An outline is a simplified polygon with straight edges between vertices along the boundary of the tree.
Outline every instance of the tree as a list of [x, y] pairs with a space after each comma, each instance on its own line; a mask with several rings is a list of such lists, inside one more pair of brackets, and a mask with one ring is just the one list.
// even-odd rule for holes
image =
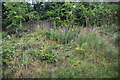
[[39, 19], [39, 15], [38, 14], [31, 5], [31, 4], [24, 2], [5, 2], [2, 4], [3, 8], [2, 14], [3, 16], [2, 20], [3, 24], [3, 29], [6, 30], [12, 30], [10, 29], [14, 30], [12, 29], [19, 30], [21, 27], [22, 29], [22, 23], [25, 21], [31, 21], [38, 20]]

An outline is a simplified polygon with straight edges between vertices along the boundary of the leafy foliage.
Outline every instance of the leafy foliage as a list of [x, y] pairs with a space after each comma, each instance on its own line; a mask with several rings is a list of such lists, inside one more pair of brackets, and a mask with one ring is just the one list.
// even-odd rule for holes
[[[24, 15], [25, 17], [26, 8], [23, 7], [26, 7], [25, 3], [15, 3], [5, 2], [7, 3], [3, 4], [6, 11], [4, 11], [3, 16], [7, 16], [3, 19], [3, 24], [5, 24], [7, 25], [6, 29], [8, 29], [12, 27], [18, 27], [22, 26], [22, 21], [24, 21], [25, 20]], [[5, 22], [6, 22], [7, 23], [5, 23]]]
[[119, 40], [118, 27], [114, 21], [117, 20], [117, 8], [118, 8], [116, 3], [87, 3], [61, 2], [56, 3], [56, 2], [47, 3], [43, 2], [39, 2], [32, 4], [20, 2], [22, 3], [16, 3], [4, 2], [3, 5], [3, 26], [5, 30], [11, 30], [13, 33], [15, 27], [15, 31], [19, 31], [22, 22], [26, 21], [34, 22], [38, 20], [43, 20], [45, 19], [53, 21], [53, 26], [50, 30], [43, 28], [36, 27], [34, 31], [27, 32], [23, 32], [21, 37], [17, 37], [20, 32], [15, 34], [9, 35], [7, 31], [1, 33], [0, 36], [3, 38], [1, 42], [3, 42], [0, 47], [1, 48], [0, 52], [2, 52], [3, 62], [3, 76], [8, 78], [9, 77], [18, 77], [29, 78], [33, 77], [40, 78], [92, 78], [118, 78], [118, 49], [118, 45], [114, 45], [114, 43], [117, 44]]
[[62, 29], [58, 31], [50, 30], [46, 32], [48, 38], [49, 37], [51, 39], [59, 41], [61, 43], [67, 43], [71, 41], [75, 36], [75, 33], [77, 32], [70, 30], [67, 31], [64, 27], [63, 29]]
[[116, 23], [117, 21], [117, 15], [118, 5], [114, 3], [110, 4], [111, 3], [96, 3], [88, 2], [86, 3], [82, 2], [76, 3], [72, 2], [50, 2], [52, 3], [46, 2], [38, 2], [31, 5], [31, 4], [23, 2], [20, 3], [16, 2], [11, 3], [9, 2], [4, 2], [3, 5], [3, 14], [2, 12], [3, 16], [3, 29], [10, 29], [8, 28], [18, 27], [18, 30], [21, 25], [22, 27], [22, 22], [25, 21], [30, 21], [34, 22], [40, 20], [44, 20], [46, 19], [52, 21], [53, 25], [53, 27], [72, 27], [74, 25], [81, 25], [88, 26], [92, 25], [92, 26], [96, 24], [98, 26], [100, 26], [106, 23], [107, 24]]
[[36, 14], [39, 14], [35, 11], [34, 10], [31, 6], [31, 5], [25, 2], [4, 2], [3, 5], [3, 10], [2, 8], [3, 12], [2, 10], [3, 20], [2, 18], [3, 22], [3, 30], [8, 30], [12, 28], [12, 32], [15, 28], [15, 30], [18, 30], [22, 28], [22, 23], [25, 21], [33, 21], [38, 20], [39, 16]]
[[[67, 25], [70, 26], [74, 24], [79, 24], [88, 26], [96, 24], [99, 26], [103, 25], [105, 23], [109, 24], [115, 22], [113, 21], [117, 20], [117, 15], [118, 5], [117, 5], [113, 3], [114, 4], [104, 3], [93, 3], [89, 2], [91, 3], [86, 2], [88, 3], [83, 2], [79, 3], [62, 2], [56, 3], [57, 2], [54, 2], [50, 3], [39, 3], [35, 4], [35, 10], [39, 12], [41, 16], [42, 15], [44, 16], [40, 19], [48, 19], [53, 21], [53, 25], [54, 27], [58, 26], [57, 27], [61, 26], [62, 27], [66, 27]], [[45, 14], [46, 13], [48, 14]], [[43, 15], [44, 14], [46, 15]]]
[[52, 47], [50, 46], [44, 45], [46, 46], [42, 48], [44, 49], [41, 50], [41, 56], [42, 60], [48, 60], [48, 62], [55, 62], [56, 60], [57, 54], [53, 53], [52, 51]]

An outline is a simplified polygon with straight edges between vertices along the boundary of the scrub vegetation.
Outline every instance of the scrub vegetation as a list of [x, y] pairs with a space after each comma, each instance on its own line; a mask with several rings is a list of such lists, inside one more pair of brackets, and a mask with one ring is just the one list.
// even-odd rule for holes
[[[90, 2], [50, 2], [33, 2], [32, 4], [25, 2], [2, 2], [3, 8], [2, 15], [3, 30], [1, 34], [2, 38], [2, 61], [3, 65], [2, 70], [3, 74], [3, 78], [118, 78], [118, 56], [119, 44], [120, 36], [119, 36], [117, 20], [118, 14], [118, 3]], [[48, 26], [45, 28], [41, 26], [33, 26], [31, 29], [21, 25], [25, 22], [30, 22], [30, 23], [39, 21], [40, 20], [47, 20], [51, 22], [52, 27]]]

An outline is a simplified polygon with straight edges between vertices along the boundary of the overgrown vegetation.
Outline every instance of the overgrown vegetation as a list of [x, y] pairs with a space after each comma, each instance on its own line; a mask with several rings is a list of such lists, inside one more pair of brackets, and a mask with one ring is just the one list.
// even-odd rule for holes
[[[2, 41], [3, 75], [4, 78], [41, 78], [118, 78], [118, 53], [119, 46], [117, 45], [119, 42], [118, 26], [115, 21], [117, 21], [117, 11], [118, 7], [117, 3], [95, 3], [81, 2], [77, 3], [69, 2], [53, 2], [51, 3], [47, 2], [33, 3], [32, 5], [27, 3], [5, 2], [3, 5], [3, 27], [4, 31], [2, 33]], [[53, 22], [53, 25], [51, 29], [39, 28], [35, 26], [34, 31], [24, 32], [22, 29], [22, 23], [29, 21], [34, 22], [38, 20], [45, 20], [45, 19]], [[14, 34], [11, 32], [16, 31]], [[19, 38], [19, 34], [22, 34]]]
[[53, 22], [53, 26], [56, 27], [70, 27], [74, 25], [83, 25], [88, 27], [91, 26], [95, 25], [100, 26], [104, 24], [108, 24], [108, 25], [112, 23], [116, 23], [117, 17], [118, 3], [96, 3], [86, 2], [88, 3], [83, 2], [79, 3], [63, 2], [50, 2], [52, 3], [46, 2], [42, 2], [32, 3], [33, 7], [32, 8], [31, 4], [23, 2], [19, 3], [20, 2], [6, 2], [4, 3], [3, 4], [3, 29], [9, 29], [15, 27], [20, 27], [24, 21], [30, 21], [45, 20], [45, 19], [49, 20]]

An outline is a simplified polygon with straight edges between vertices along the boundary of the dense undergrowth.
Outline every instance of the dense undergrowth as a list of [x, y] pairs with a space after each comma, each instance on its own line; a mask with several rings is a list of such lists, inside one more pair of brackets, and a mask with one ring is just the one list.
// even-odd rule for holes
[[10, 36], [10, 35], [5, 34], [5, 32], [3, 32], [2, 37], [3, 37], [2, 50], [3, 56], [2, 54], [3, 62], [3, 77], [12, 77], [36, 78], [117, 78], [118, 76], [118, 50], [117, 45], [114, 44], [118, 43], [116, 39], [120, 39], [116, 36], [118, 35], [117, 30], [117, 25], [104, 25], [100, 27], [96, 26], [92, 28], [78, 27], [65, 28], [55, 29], [45, 30], [47, 29], [35, 29], [37, 30], [33, 32], [23, 33], [25, 34], [21, 36], [23, 37], [18, 38], [14, 37], [17, 36], [14, 34]]
[[[2, 59], [3, 65], [2, 69], [3, 74], [3, 78], [118, 78], [118, 53], [120, 41], [120, 36], [118, 32], [118, 25], [116, 25], [118, 21], [119, 3], [105, 2], [49, 2], [48, 0], [45, 2], [33, 2], [32, 4], [28, 2], [2, 2], [2, 28], [3, 30], [2, 35], [0, 32], [0, 37], [2, 37], [2, 42], [0, 39], [0, 52], [2, 52]], [[51, 25], [42, 26], [48, 23], [41, 24], [39, 22], [40, 20], [44, 21], [45, 20], [49, 21]], [[23, 26], [24, 22], [28, 24], [33, 22], [33, 25]], [[35, 25], [36, 22], [41, 25]]]

